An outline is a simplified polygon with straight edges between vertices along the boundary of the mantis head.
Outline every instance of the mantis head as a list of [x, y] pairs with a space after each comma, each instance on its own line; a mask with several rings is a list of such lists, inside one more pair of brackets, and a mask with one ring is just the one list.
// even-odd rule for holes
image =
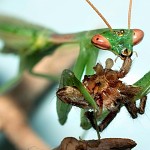
[[119, 56], [123, 59], [126, 57], [131, 57], [133, 52], [133, 46], [136, 45], [141, 42], [144, 36], [144, 32], [142, 30], [138, 29], [113, 29], [113, 31], [111, 31], [108, 29], [109, 30], [105, 30], [103, 33], [94, 35], [91, 41], [93, 44], [95, 46], [101, 49], [105, 50], [109, 50], [113, 52], [115, 54]]
[[133, 52], [133, 46], [136, 45], [141, 42], [144, 36], [144, 32], [142, 30], [138, 29], [130, 29], [131, 18], [132, 0], [130, 0], [129, 6], [128, 17], [128, 29], [113, 29], [104, 17], [90, 1], [91, 0], [86, 0], [88, 3], [95, 11], [105, 23], [107, 25], [108, 29], [109, 30], [105, 30], [103, 33], [94, 35], [91, 41], [93, 44], [95, 46], [101, 49], [105, 50], [109, 50], [111, 51], [118, 56], [122, 58], [120, 59], [124, 59], [127, 57], [131, 57]]

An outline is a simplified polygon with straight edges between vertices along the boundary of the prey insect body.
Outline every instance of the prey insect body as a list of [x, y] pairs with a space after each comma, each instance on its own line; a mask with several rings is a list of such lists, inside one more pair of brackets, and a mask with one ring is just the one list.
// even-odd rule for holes
[[[128, 29], [113, 29], [104, 17], [90, 1], [91, 0], [86, 0], [86, 1], [100, 17], [109, 28], [90, 31], [85, 34], [88, 39], [88, 44], [84, 38], [80, 42], [80, 47], [81, 47], [79, 55], [73, 70], [75, 77], [70, 76], [66, 70], [62, 74], [60, 83], [59, 87], [60, 89], [64, 87], [64, 92], [67, 88], [66, 96], [62, 94], [59, 98], [60, 92], [58, 95], [57, 106], [57, 110], [59, 121], [63, 125], [66, 121], [71, 107], [70, 105], [66, 105], [58, 99], [63, 99], [65, 103], [65, 101], [70, 101], [70, 104], [77, 105], [81, 102], [83, 108], [88, 107], [90, 105], [83, 100], [86, 99], [89, 102], [93, 103], [94, 109], [98, 109], [95, 105], [101, 107], [99, 108], [106, 107], [111, 110], [110, 103], [113, 107], [113, 102], [117, 103], [116, 102], [119, 96], [119, 101], [125, 96], [117, 89], [124, 85], [118, 78], [122, 78], [129, 72], [131, 64], [131, 57], [133, 53], [133, 46], [141, 42], [144, 36], [144, 32], [139, 29], [130, 29], [131, 17], [131, 12], [132, 0], [130, 0], [129, 6], [128, 17]], [[109, 83], [105, 75], [101, 76], [98, 84], [97, 81], [94, 77], [86, 76], [83, 84], [85, 88], [84, 92], [80, 92], [76, 90], [76, 88], [80, 89], [76, 82], [76, 77], [80, 82], [84, 70], [86, 75], [91, 75], [95, 72], [91, 68], [96, 64], [98, 52], [95, 48], [99, 48], [103, 50], [108, 50], [112, 52], [123, 60], [123, 64], [120, 70], [113, 76], [117, 79], [114, 81], [119, 83], [115, 84], [115, 88]], [[81, 124], [87, 124], [83, 115], [85, 110], [82, 109], [81, 112]], [[69, 98], [73, 93], [77, 93], [73, 101]], [[80, 97], [81, 101], [76, 103], [76, 100]], [[102, 84], [106, 86], [102, 88], [99, 84]], [[107, 94], [105, 93], [110, 93], [111, 97]], [[90, 87], [94, 85], [93, 89]], [[88, 91], [89, 93], [83, 93]], [[90, 93], [90, 96], [86, 95]], [[108, 73], [110, 71], [105, 71]], [[79, 95], [82, 93], [82, 96]], [[102, 100], [105, 99], [105, 102]], [[131, 86], [127, 86], [128, 88]], [[111, 91], [114, 90], [114, 92]]]
[[[97, 117], [99, 117], [102, 113], [103, 109], [107, 109], [109, 112], [105, 119], [102, 122], [99, 126], [99, 131], [101, 131], [105, 129], [108, 124], [112, 121], [119, 111], [122, 105], [126, 107], [132, 118], [136, 118], [137, 117], [137, 113], [143, 114], [144, 112], [146, 101], [146, 97], [141, 98], [141, 103], [139, 108], [137, 108], [135, 102], [133, 101], [135, 97], [140, 90], [140, 87], [133, 86], [131, 85], [127, 85], [120, 80], [120, 78], [124, 78], [127, 73], [129, 72], [132, 62], [131, 58], [127, 57], [124, 62], [120, 70], [119, 71], [115, 70], [112, 69], [113, 65], [113, 61], [109, 57], [106, 61], [106, 65], [105, 68], [100, 64], [99, 63], [94, 67], [95, 73], [94, 75], [85, 75], [83, 80], [82, 83], [83, 85], [93, 98], [99, 108], [99, 112], [97, 113]], [[57, 94], [58, 98], [64, 102], [87, 110], [85, 114], [90, 121], [93, 127], [96, 129], [96, 127], [93, 119], [94, 117], [94, 111], [91, 111], [92, 107], [85, 99], [78, 88], [74, 86], [66, 86], [62, 88], [60, 88], [57, 92]]]

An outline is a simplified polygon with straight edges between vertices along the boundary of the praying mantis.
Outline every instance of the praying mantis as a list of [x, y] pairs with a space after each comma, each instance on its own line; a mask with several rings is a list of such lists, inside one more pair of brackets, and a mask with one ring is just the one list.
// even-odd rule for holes
[[[35, 75], [38, 76], [44, 77], [51, 80], [58, 81], [58, 77], [56, 77], [49, 75], [45, 75], [38, 73], [33, 72], [33, 68], [44, 56], [52, 54], [59, 46], [70, 43], [76, 43], [80, 45], [80, 52], [73, 70], [77, 78], [80, 80], [82, 76], [84, 70], [86, 67], [86, 73], [89, 74], [93, 73], [92, 68], [95, 64], [99, 50], [90, 42], [93, 36], [93, 42], [100, 42], [95, 40], [104, 36], [106, 36], [110, 41], [110, 45], [102, 45], [98, 48], [107, 49], [109, 48], [104, 46], [110, 46], [109, 49], [118, 56], [131, 55], [133, 51], [132, 46], [133, 46], [132, 42], [132, 38], [133, 30], [124, 30], [124, 36], [116, 42], [122, 42], [122, 47], [121, 44], [118, 47], [115, 43], [116, 40], [112, 40], [117, 37], [120, 31], [121, 30], [112, 30], [111, 26], [105, 21], [109, 28], [107, 29], [98, 29], [90, 31], [86, 31], [73, 34], [59, 34], [49, 29], [44, 28], [39, 26], [32, 25], [23, 21], [12, 18], [5, 17], [1, 16], [0, 19], [0, 37], [4, 42], [4, 46], [1, 52], [4, 53], [13, 53], [19, 55], [20, 59], [19, 71], [17, 76], [9, 82], [4, 85], [0, 87], [0, 93], [3, 93], [16, 83], [18, 82], [21, 77], [24, 70], [26, 70]], [[141, 30], [135, 30], [134, 43], [135, 44], [141, 40], [142, 36], [139, 38], [138, 34], [143, 33]], [[97, 37], [97, 34], [101, 34], [101, 37]], [[129, 37], [128, 42], [126, 42], [127, 37]], [[94, 44], [97, 45], [97, 43]], [[122, 49], [125, 48], [127, 49]]]
[[[88, 62], [87, 63], [85, 74], [88, 75], [87, 84], [84, 84], [84, 80], [86, 80], [86, 76], [85, 78], [84, 76], [83, 83], [80, 82], [81, 78], [80, 74], [76, 74], [76, 65], [74, 69], [74, 73], [68, 70], [64, 70], [61, 77], [59, 89], [56, 94], [58, 98], [57, 103], [57, 111], [59, 118], [60, 123], [63, 124], [66, 122], [69, 113], [71, 109], [72, 105], [74, 105], [81, 108], [86, 108], [81, 110], [81, 124], [82, 128], [87, 129], [91, 128], [88, 122], [89, 122], [85, 116], [87, 109], [91, 108], [91, 107], [98, 112], [103, 110], [99, 110], [96, 100], [95, 98], [95, 101], [89, 93], [92, 93], [93, 98], [95, 94], [91, 88], [95, 89], [96, 88], [101, 88], [101, 86], [96, 86], [95, 84], [95, 88], [94, 87], [94, 79], [92, 84], [90, 79], [92, 75], [94, 76], [91, 70], [87, 70], [89, 66], [93, 69], [93, 65], [88, 65]], [[89, 4], [103, 20], [106, 24], [108, 27], [108, 29], [102, 29], [102, 32], [97, 34], [92, 37], [91, 42], [94, 46], [104, 50], [109, 50], [111, 51], [125, 61], [121, 69], [118, 73], [123, 75], [119, 76], [122, 78], [129, 72], [132, 62], [130, 58], [130, 62], [127, 62], [127, 59], [131, 57], [133, 52], [133, 46], [139, 43], [143, 38], [144, 34], [142, 30], [136, 29], [131, 30], [130, 27], [131, 12], [132, 0], [131, 0], [129, 5], [128, 22], [128, 29], [112, 29], [112, 28], [103, 16], [95, 7], [89, 0], [86, 0]], [[96, 120], [92, 120], [93, 123], [91, 123], [97, 131], [98, 135], [99, 138], [100, 136], [98, 132], [103, 130], [105, 127], [102, 129], [97, 129]], [[106, 112], [106, 114], [101, 112], [100, 115], [105, 116], [101, 118], [101, 122], [105, 117], [107, 118]], [[78, 56], [78, 61], [80, 57], [81, 55], [81, 60], [84, 59], [82, 54]], [[104, 81], [98, 82], [100, 81], [95, 81], [97, 82], [102, 85]], [[145, 96], [147, 94], [145, 90], [143, 95], [141, 96]], [[87, 47], [91, 50], [93, 48], [89, 47]], [[93, 119], [94, 115], [89, 120]], [[86, 60], [88, 61], [91, 59], [90, 58]], [[144, 104], [146, 100], [144, 98]], [[114, 116], [116, 116], [117, 110]], [[79, 62], [78, 66], [81, 64]], [[106, 127], [109, 124], [107, 123]], [[100, 105], [100, 109], [102, 109], [101, 107]], [[94, 65], [95, 61], [93, 64]], [[98, 77], [93, 77], [96, 78]], [[89, 90], [88, 92], [86, 91]], [[104, 90], [101, 91], [100, 93]], [[99, 104], [102, 105], [104, 104]], [[96, 114], [95, 117], [96, 119]], [[111, 120], [113, 119], [108, 119]]]
[[[58, 81], [58, 78], [49, 75], [45, 75], [38, 73], [33, 72], [32, 68], [41, 60], [44, 56], [52, 54], [56, 48], [62, 45], [70, 43], [76, 43], [80, 45], [80, 52], [74, 67], [73, 71], [76, 78], [80, 81], [86, 67], [86, 74], [92, 74], [93, 72], [92, 68], [95, 64], [98, 56], [99, 48], [104, 49], [110, 50], [116, 55], [122, 58], [127, 57], [132, 55], [133, 51], [133, 45], [137, 44], [142, 40], [143, 36], [143, 32], [138, 29], [134, 30], [128, 29], [124, 30], [116, 29], [112, 29], [105, 19], [98, 13], [104, 21], [109, 28], [103, 29], [98, 29], [90, 31], [86, 31], [78, 33], [70, 34], [59, 34], [53, 31], [37, 26], [31, 25], [27, 23], [18, 21], [20, 20], [1, 17], [0, 20], [0, 38], [3, 39], [5, 44], [3, 48], [2, 52], [7, 53], [7, 52], [12, 53], [19, 55], [20, 59], [20, 63], [18, 76], [14, 79], [4, 85], [4, 86], [0, 87], [0, 93], [4, 93], [6, 91], [17, 82], [18, 82], [24, 70], [26, 70], [35, 75], [38, 76], [44, 77], [51, 80]], [[69, 108], [60, 102], [59, 106], [67, 112]], [[61, 108], [58, 113], [66, 116], [65, 112], [62, 113]], [[63, 125], [66, 119], [63, 119], [63, 121], [60, 121]], [[85, 91], [85, 96], [89, 94]], [[100, 43], [101, 39], [105, 42]], [[64, 80], [62, 85], [65, 85]], [[74, 78], [70, 76], [72, 80]], [[91, 43], [91, 38], [93, 43]], [[65, 73], [64, 77], [67, 75]]]

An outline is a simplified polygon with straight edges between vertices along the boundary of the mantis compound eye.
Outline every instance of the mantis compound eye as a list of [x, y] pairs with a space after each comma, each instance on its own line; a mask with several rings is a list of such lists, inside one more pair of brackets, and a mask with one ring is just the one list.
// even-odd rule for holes
[[93, 37], [91, 41], [93, 45], [101, 49], [106, 50], [107, 48], [107, 50], [111, 48], [111, 46], [108, 40], [103, 36], [99, 34], [98, 34], [94, 36]]
[[133, 29], [134, 34], [133, 37], [133, 44], [136, 45], [141, 42], [144, 36], [144, 32], [142, 30], [138, 29]]

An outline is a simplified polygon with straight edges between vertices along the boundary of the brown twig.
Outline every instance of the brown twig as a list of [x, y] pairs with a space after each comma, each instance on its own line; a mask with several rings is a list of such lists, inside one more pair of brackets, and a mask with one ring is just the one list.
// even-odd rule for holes
[[31, 147], [35, 146], [42, 149], [46, 150], [50, 150], [50, 149], [34, 132], [30, 127], [27, 122], [27, 119], [25, 114], [14, 102], [13, 104], [12, 98], [4, 96], [0, 98], [0, 128], [11, 142], [14, 144], [17, 149], [22, 150], [26, 150]]
[[59, 147], [53, 150], [131, 150], [134, 146], [135, 148], [136, 144], [133, 140], [129, 139], [119, 138], [107, 138], [99, 140], [86, 140], [88, 141], [82, 140], [78, 140], [72, 137], [68, 137], [64, 139], [61, 143]]

